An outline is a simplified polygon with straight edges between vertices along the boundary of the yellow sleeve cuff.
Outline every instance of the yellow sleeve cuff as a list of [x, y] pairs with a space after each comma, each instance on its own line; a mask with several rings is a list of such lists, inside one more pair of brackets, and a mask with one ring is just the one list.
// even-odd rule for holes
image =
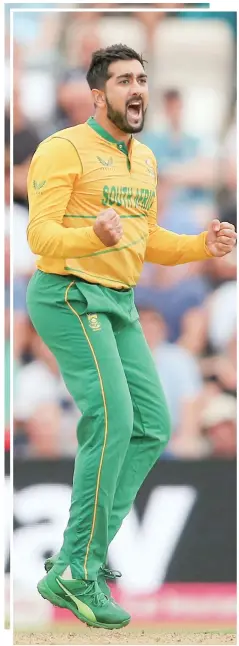
[[213, 254], [212, 254], [207, 246], [206, 242], [207, 238], [207, 233], [208, 233], [206, 230], [204, 233], [203, 231], [204, 243], [204, 248], [206, 255], [206, 257], [212, 258], [213, 256], [214, 258]]

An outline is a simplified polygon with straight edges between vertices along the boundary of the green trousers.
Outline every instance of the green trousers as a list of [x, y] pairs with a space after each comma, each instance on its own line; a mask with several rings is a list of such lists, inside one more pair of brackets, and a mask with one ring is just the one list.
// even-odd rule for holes
[[169, 439], [170, 424], [167, 406], [152, 357], [141, 328], [134, 302], [133, 290], [119, 291], [87, 283], [75, 277], [58, 276], [37, 271], [31, 279], [28, 288], [27, 297], [28, 313], [37, 332], [55, 356], [67, 388], [82, 414], [77, 428], [78, 448], [75, 463], [71, 504], [68, 524], [64, 534], [63, 544], [55, 568], [59, 575], [70, 565], [73, 578], [96, 579], [100, 567], [106, 560], [108, 547], [130, 509], [138, 491], [148, 473], [163, 451]]

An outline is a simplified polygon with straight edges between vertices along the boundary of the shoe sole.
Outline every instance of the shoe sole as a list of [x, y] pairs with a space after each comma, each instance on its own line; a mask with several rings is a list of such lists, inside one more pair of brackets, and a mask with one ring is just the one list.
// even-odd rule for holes
[[97, 622], [94, 622], [88, 619], [83, 615], [76, 609], [73, 609], [71, 604], [64, 600], [58, 595], [53, 592], [47, 584], [47, 582], [42, 580], [38, 583], [37, 588], [38, 591], [41, 596], [55, 606], [68, 609], [81, 621], [91, 627], [102, 628], [109, 629], [107, 630], [119, 629], [128, 625], [130, 621], [130, 619], [124, 621], [120, 623], [114, 624], [109, 624]]

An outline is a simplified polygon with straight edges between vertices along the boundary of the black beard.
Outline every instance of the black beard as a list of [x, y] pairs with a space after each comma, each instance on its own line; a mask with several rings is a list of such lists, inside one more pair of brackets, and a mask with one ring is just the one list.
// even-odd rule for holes
[[113, 109], [106, 96], [107, 116], [109, 120], [123, 132], [131, 134], [141, 132], [144, 126], [145, 116], [146, 111], [142, 111], [142, 120], [139, 126], [134, 127], [129, 124], [127, 119], [127, 115]]

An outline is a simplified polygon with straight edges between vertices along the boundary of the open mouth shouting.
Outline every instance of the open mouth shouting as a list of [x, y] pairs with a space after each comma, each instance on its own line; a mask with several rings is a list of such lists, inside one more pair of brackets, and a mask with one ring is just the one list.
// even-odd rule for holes
[[139, 124], [143, 117], [143, 105], [141, 97], [140, 99], [132, 98], [128, 103], [126, 108], [127, 120], [129, 124], [135, 125]]

